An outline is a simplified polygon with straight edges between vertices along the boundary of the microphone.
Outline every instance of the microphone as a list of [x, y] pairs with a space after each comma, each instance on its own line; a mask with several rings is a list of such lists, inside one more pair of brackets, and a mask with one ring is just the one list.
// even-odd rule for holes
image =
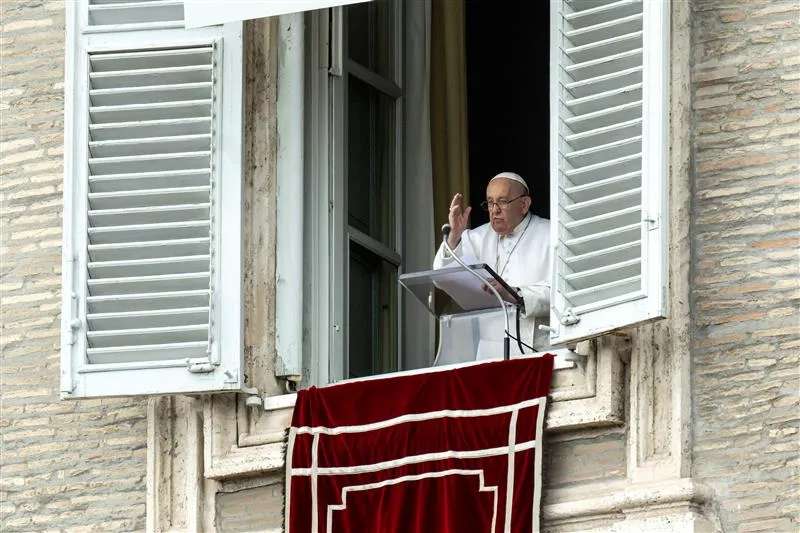
[[456, 262], [490, 289], [499, 302], [504, 311], [505, 325], [505, 335], [503, 340], [504, 344], [504, 360], [510, 360], [510, 340], [509, 336], [510, 329], [507, 303], [498, 292], [495, 287], [468, 265], [458, 256], [455, 253], [448, 243], [448, 238], [452, 228], [450, 224], [444, 224], [441, 229], [443, 237], [443, 245]]

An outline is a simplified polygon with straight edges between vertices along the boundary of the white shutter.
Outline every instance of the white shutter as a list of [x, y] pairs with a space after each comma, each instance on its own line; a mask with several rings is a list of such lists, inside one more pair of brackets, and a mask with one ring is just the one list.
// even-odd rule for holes
[[183, 27], [184, 21], [184, 0], [89, 0], [87, 12], [88, 18], [84, 31], [88, 32], [97, 31], [107, 32], [118, 31], [128, 31], [142, 29], [152, 30], [156, 28]]
[[68, 7], [68, 43], [66, 92], [62, 360], [62, 395], [68, 397], [205, 392], [242, 388], [241, 230], [242, 40], [241, 24], [198, 30], [182, 29], [182, 2], [162, 0], [115, 1], [91, 0]]
[[369, 0], [263, 0], [259, 1], [247, 0], [231, 0], [212, 2], [208, 0], [184, 0], [185, 6], [185, 27], [190, 28], [201, 27], [235, 21], [240, 21], [334, 7], [364, 2]]
[[666, 222], [668, 66], [669, 3], [658, 0], [561, 0], [551, 3], [551, 213], [555, 263], [551, 311], [552, 343], [563, 344], [663, 316], [666, 275]]

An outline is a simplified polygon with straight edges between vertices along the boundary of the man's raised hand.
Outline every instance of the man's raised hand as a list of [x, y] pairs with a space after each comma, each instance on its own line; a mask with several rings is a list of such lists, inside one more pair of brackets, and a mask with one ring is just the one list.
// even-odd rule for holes
[[452, 249], [460, 243], [462, 233], [466, 230], [470, 213], [472, 208], [468, 207], [463, 211], [461, 204], [463, 197], [460, 192], [454, 195], [449, 208], [448, 219], [450, 225], [452, 229], [448, 238], [448, 243]]

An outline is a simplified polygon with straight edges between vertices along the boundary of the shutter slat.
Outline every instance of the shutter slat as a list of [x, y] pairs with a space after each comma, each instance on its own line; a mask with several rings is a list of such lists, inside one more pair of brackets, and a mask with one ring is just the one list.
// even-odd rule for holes
[[623, 139], [604, 144], [570, 152], [564, 156], [573, 167], [584, 167], [589, 165], [600, 164], [608, 161], [611, 157], [619, 159], [619, 158], [633, 154], [638, 154], [641, 149], [641, 135], [630, 138]]
[[580, 255], [632, 242], [639, 240], [641, 233], [641, 224], [630, 224], [630, 225], [605, 231], [595, 233], [585, 236], [570, 239], [565, 241], [565, 245], [570, 251], [572, 255]]
[[158, 189], [191, 190], [198, 191], [203, 187], [207, 187], [210, 180], [210, 169], [189, 169], [182, 170], [159, 172], [153, 172], [97, 176], [90, 177], [89, 182], [92, 189], [98, 193], [129, 192], [134, 192], [138, 190], [154, 190]]
[[95, 73], [126, 70], [134, 70], [188, 66], [209, 65], [213, 63], [214, 47], [209, 45], [185, 48], [179, 48], [153, 49], [121, 52], [117, 53], [113, 52], [94, 55], [91, 58], [92, 72]]
[[603, 56], [580, 63], [565, 66], [564, 70], [570, 75], [571, 79], [578, 81], [616, 73], [622, 70], [633, 68], [640, 64], [641, 48], [629, 50], [610, 56]]
[[211, 140], [211, 133], [204, 133], [165, 137], [158, 137], [136, 138], [113, 140], [95, 141], [89, 143], [91, 153], [95, 161], [101, 158], [132, 157], [143, 155], [168, 154], [198, 152], [205, 150], [210, 150]]
[[162, 312], [172, 309], [195, 308], [205, 307], [209, 306], [210, 291], [206, 289], [201, 290], [175, 291], [156, 293], [149, 293], [106, 296], [88, 296], [87, 303], [91, 313], [112, 313], [142, 311], [157, 311]]
[[590, 179], [602, 179], [609, 178], [618, 174], [641, 170], [641, 153], [637, 153], [594, 164], [579, 168], [567, 170], [563, 173], [574, 183], [584, 183]]
[[94, 364], [109, 364], [125, 362], [139, 362], [143, 363], [156, 361], [177, 360], [208, 358], [208, 341], [190, 342], [163, 344], [101, 348], [88, 348], [86, 351], [88, 360]]
[[153, 208], [165, 206], [187, 204], [201, 204], [209, 201], [210, 186], [200, 186], [198, 187], [185, 187], [153, 189], [92, 193], [89, 196], [90, 209], [95, 210], [137, 208], [149, 207]]
[[208, 288], [210, 275], [206, 273], [188, 273], [154, 276], [144, 276], [120, 278], [94, 279], [87, 281], [88, 289], [91, 296], [129, 295], [150, 293], [201, 290]]
[[641, 93], [642, 83], [638, 83], [613, 89], [588, 96], [564, 101], [565, 104], [573, 115], [586, 115], [584, 114], [600, 111], [606, 108], [624, 105], [632, 99], [637, 101], [642, 99]]
[[88, 110], [93, 124], [100, 124], [167, 119], [176, 119], [206, 117], [210, 116], [212, 105], [212, 99], [201, 99], [188, 101], [155, 103], [138, 103], [126, 105], [93, 106]]
[[202, 238], [210, 232], [210, 221], [195, 221], [193, 222], [180, 222], [123, 226], [114, 226], [94, 228], [89, 228], [90, 244], [110, 244], [157, 241], [159, 237], [166, 237], [173, 240]]
[[600, 300], [609, 300], [615, 298], [629, 298], [632, 293], [637, 293], [641, 287], [641, 276], [639, 275], [584, 289], [568, 292], [564, 295], [575, 305], [577, 312], [581, 312], [580, 307], [593, 304]]
[[212, 87], [211, 82], [199, 82], [195, 83], [184, 83], [169, 85], [163, 85], [99, 89], [90, 91], [90, 100], [93, 106], [105, 106], [139, 104], [148, 104], [166, 102], [177, 102], [210, 99]]
[[87, 314], [87, 319], [94, 331], [103, 331], [129, 329], [140, 329], [162, 327], [171, 327], [193, 325], [203, 326], [208, 321], [209, 307], [171, 309], [152, 311], [141, 311]]
[[573, 109], [584, 104], [594, 102], [601, 101], [606, 98], [617, 95], [626, 95], [639, 89], [641, 89], [642, 85], [641, 83], [637, 83], [629, 85], [611, 89], [588, 95], [584, 97], [569, 99], [565, 99], [565, 104], [568, 108]]
[[210, 79], [212, 69], [211, 65], [203, 66], [193, 66], [145, 69], [130, 71], [112, 71], [94, 74], [90, 75], [90, 80], [93, 90], [102, 89], [109, 89], [129, 87], [134, 88], [151, 86], [157, 83], [164, 85], [172, 85], [186, 83], [202, 83]]
[[94, 175], [105, 174], [118, 174], [193, 169], [208, 168], [210, 165], [211, 151], [205, 152], [196, 152], [127, 156], [100, 158], [89, 158], [89, 165], [90, 169]]
[[187, 119], [116, 123], [111, 123], [93, 126], [90, 130], [90, 135], [93, 141], [117, 140], [138, 138], [169, 137], [183, 134], [188, 135], [202, 134], [210, 130], [210, 119], [204, 117]]
[[148, 242], [122, 243], [88, 245], [89, 259], [94, 262], [99, 262], [119, 260], [135, 260], [196, 255], [204, 255], [209, 253], [210, 240], [207, 236], [203, 238], [175, 240], [164, 240]]
[[90, 0], [88, 8], [88, 17], [89, 29], [108, 31], [126, 31], [142, 29], [151, 29], [183, 26], [183, 0], [130, 0], [124, 1]]
[[630, 33], [605, 39], [580, 46], [566, 48], [564, 52], [575, 64], [595, 57], [612, 55], [627, 50], [634, 48], [641, 48], [643, 35], [642, 30]]
[[164, 223], [186, 221], [210, 220], [210, 203], [203, 204], [192, 204], [161, 206], [100, 210], [89, 210], [89, 218], [93, 227], [120, 225], [135, 225], [151, 223]]
[[641, 261], [639, 257], [622, 262], [598, 267], [565, 276], [565, 280], [574, 288], [580, 290], [616, 282], [622, 279], [632, 278], [641, 274]]
[[148, 276], [176, 274], [190, 272], [207, 272], [209, 268], [210, 255], [200, 255], [198, 256], [190, 256], [142, 259], [138, 260], [122, 261], [88, 262], [88, 267], [93, 279], [114, 278], [119, 278], [143, 275]]
[[630, 242], [615, 246], [613, 246], [578, 255], [574, 255], [566, 259], [565, 262], [574, 272], [590, 270], [592, 268], [600, 267], [629, 260], [640, 257], [640, 251], [641, 241], [635, 240]]
[[206, 341], [208, 334], [207, 324], [135, 329], [88, 331], [87, 336], [90, 348], [103, 348], [171, 343]]
[[577, 46], [586, 45], [593, 42], [642, 30], [642, 16], [640, 12], [632, 15], [604, 20], [605, 17], [598, 17], [599, 22], [593, 25], [592, 20], [580, 20], [581, 23], [589, 23], [586, 25], [578, 25], [573, 29], [568, 30], [564, 32], [565, 38], [569, 41], [572, 46]]
[[620, 192], [628, 190], [633, 187], [637, 187], [641, 177], [641, 171], [633, 172], [601, 180], [593, 181], [586, 184], [564, 188], [564, 192], [576, 202], [584, 202], [593, 199], [597, 197]]
[[595, 197], [589, 200], [575, 203], [566, 207], [565, 210], [575, 219], [580, 219], [593, 218], [602, 214], [606, 214], [610, 211], [616, 211], [633, 206], [637, 208], [641, 197], [641, 189], [637, 187], [605, 196]]
[[578, 81], [570, 80], [564, 80], [563, 85], [566, 90], [574, 97], [579, 97], [591, 95], [597, 92], [609, 90], [619, 87], [641, 82], [642, 78], [643, 67], [639, 64], [638, 66], [599, 76]]
[[[573, 222], [566, 222], [565, 225], [569, 230], [572, 237], [577, 238], [583, 237], [601, 232], [615, 230], [621, 226], [634, 225], [640, 222], [641, 214], [641, 207], [638, 202], [634, 205], [611, 212], [606, 212], [587, 218], [583, 218]], [[599, 205], [597, 211], [603, 211], [609, 207], [606, 204], [601, 210]]]
[[567, 3], [576, 7], [581, 6], [580, 10], [565, 14], [565, 19], [569, 21], [579, 20], [581, 18], [607, 12], [625, 6], [635, 4], [642, 0], [606, 0], [606, 3], [601, 0], [584, 0], [583, 4], [574, 0]]
[[610, 108], [597, 111], [576, 116], [569, 117], [564, 119], [565, 124], [571, 127], [573, 133], [584, 132], [597, 128], [610, 126], [624, 122], [634, 120], [641, 118], [641, 100], [629, 102]]
[[583, 149], [584, 147], [593, 146], [597, 141], [597, 137], [600, 136], [607, 141], [622, 139], [641, 134], [642, 118], [635, 119], [578, 133], [571, 135], [564, 136], [564, 140], [574, 149]]

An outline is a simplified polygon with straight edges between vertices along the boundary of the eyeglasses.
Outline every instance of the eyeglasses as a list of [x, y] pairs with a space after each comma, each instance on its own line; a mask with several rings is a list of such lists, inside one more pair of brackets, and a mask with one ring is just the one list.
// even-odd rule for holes
[[528, 196], [527, 194], [523, 194], [519, 196], [510, 200], [501, 199], [496, 202], [484, 201], [480, 205], [483, 210], [488, 212], [493, 211], [495, 207], [499, 207], [501, 211], [507, 209], [510, 203], [515, 201], [521, 198]]

